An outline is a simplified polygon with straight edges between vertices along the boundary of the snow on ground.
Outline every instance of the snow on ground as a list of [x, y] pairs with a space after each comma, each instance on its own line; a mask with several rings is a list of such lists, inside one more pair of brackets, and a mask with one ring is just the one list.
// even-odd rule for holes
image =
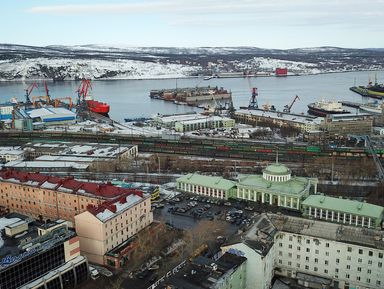
[[[5, 226], [15, 223], [19, 221], [21, 221], [21, 219], [17, 218], [0, 218], [0, 233], [5, 227]], [[1, 233], [0, 235], [0, 249], [3, 246], [4, 242], [1, 237]]]
[[317, 64], [304, 62], [289, 61], [285, 60], [269, 58], [259, 57], [253, 57], [252, 62], [258, 66], [261, 70], [274, 71], [276, 67], [281, 67], [288, 68], [289, 73], [290, 72], [297, 73], [301, 73], [316, 74], [321, 72], [322, 71], [317, 68]]
[[57, 70], [65, 79], [88, 78], [135, 79], [173, 78], [188, 76], [191, 72], [195, 71], [200, 67], [189, 66], [178, 64], [164, 64], [160, 63], [121, 59], [113, 60], [85, 59], [49, 58], [35, 58], [33, 59], [26, 59], [18, 61], [8, 61], [0, 62], [0, 71], [9, 75], [20, 75], [22, 79], [29, 78], [42, 78], [46, 77], [42, 71], [41, 67], [47, 67], [51, 70]]

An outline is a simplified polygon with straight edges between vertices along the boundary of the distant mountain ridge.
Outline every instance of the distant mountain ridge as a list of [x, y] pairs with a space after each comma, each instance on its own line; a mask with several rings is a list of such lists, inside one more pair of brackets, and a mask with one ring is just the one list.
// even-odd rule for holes
[[273, 72], [276, 67], [280, 66], [287, 67], [292, 74], [309, 74], [342, 71], [371, 70], [383, 70], [384, 48], [368, 48], [364, 49], [344, 48], [327, 46], [321, 47], [285, 49], [269, 49], [245, 46], [241, 47], [199, 47], [195, 48], [161, 47], [143, 47], [109, 46], [93, 44], [73, 46], [58, 45], [42, 46], [44, 47], [12, 44], [0, 44], [0, 80], [8, 80], [44, 78], [59, 80], [72, 79], [78, 79], [84, 77], [96, 79], [109, 79], [113, 78], [132, 79], [182, 77], [218, 74], [226, 72]]

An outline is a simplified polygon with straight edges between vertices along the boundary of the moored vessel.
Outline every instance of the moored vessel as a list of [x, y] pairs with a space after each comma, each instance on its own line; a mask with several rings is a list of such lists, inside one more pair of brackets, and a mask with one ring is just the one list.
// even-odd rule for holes
[[110, 108], [109, 104], [95, 100], [91, 97], [90, 91], [92, 90], [92, 86], [91, 85], [90, 80], [82, 80], [80, 85], [77, 91], [78, 93], [79, 100], [78, 100], [81, 107], [81, 102], [86, 104], [87, 109], [92, 112], [100, 114], [105, 116], [109, 116], [108, 115]]
[[383, 103], [369, 103], [361, 105], [360, 106], [360, 110], [370, 113], [375, 114], [381, 114], [383, 113], [383, 109], [384, 107]]
[[350, 113], [350, 111], [346, 110], [343, 109], [341, 103], [334, 101], [326, 101], [322, 100], [320, 101], [308, 104], [308, 113], [317, 116], [319, 116], [323, 117], [329, 114], [341, 114]]

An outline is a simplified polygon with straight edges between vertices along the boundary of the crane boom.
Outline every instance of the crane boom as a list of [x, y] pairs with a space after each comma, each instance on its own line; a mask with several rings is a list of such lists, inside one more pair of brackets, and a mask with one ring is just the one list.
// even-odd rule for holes
[[289, 113], [291, 112], [291, 109], [293, 105], [296, 101], [296, 100], [300, 100], [299, 96], [297, 95], [296, 95], [293, 100], [290, 104], [291, 105], [286, 105], [284, 106], [284, 110], [282, 111]]
[[26, 92], [26, 104], [30, 104], [32, 103], [30, 99], [30, 96], [34, 88], [37, 88], [37, 82], [35, 81], [25, 90]]

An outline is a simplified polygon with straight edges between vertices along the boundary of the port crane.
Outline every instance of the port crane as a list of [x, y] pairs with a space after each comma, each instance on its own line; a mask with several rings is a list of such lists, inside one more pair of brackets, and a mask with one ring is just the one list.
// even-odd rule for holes
[[293, 105], [296, 101], [296, 100], [300, 100], [299, 96], [297, 95], [296, 95], [293, 100], [289, 105], [285, 105], [283, 111], [283, 112], [290, 113], [291, 111], [291, 109]]
[[365, 140], [365, 143], [369, 150], [372, 156], [376, 166], [378, 173], [378, 177], [381, 182], [383, 182], [384, 180], [384, 169], [382, 164], [376, 153], [376, 152], [369, 136], [364, 136]]
[[25, 98], [26, 96], [26, 104], [30, 104], [32, 103], [30, 97], [31, 94], [34, 88], [37, 88], [37, 82], [35, 81], [29, 86], [28, 87], [25, 91], [26, 93]]
[[248, 107], [248, 109], [258, 109], [258, 102], [257, 100], [258, 92], [256, 87], [253, 87], [252, 89], [252, 93]]

